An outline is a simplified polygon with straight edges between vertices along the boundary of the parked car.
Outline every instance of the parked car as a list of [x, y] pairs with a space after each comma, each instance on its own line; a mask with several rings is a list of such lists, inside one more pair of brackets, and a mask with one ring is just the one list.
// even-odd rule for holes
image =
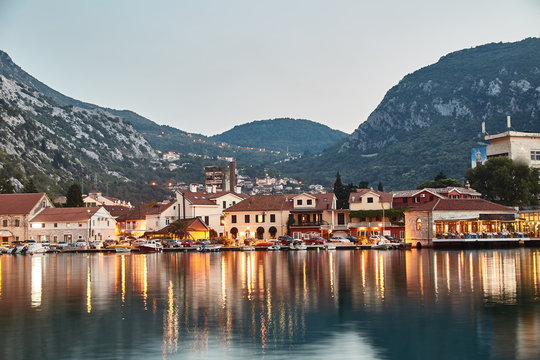
[[81, 248], [85, 248], [87, 247], [87, 243], [85, 239], [79, 238], [75, 243], [75, 247]]
[[381, 235], [372, 235], [371, 237], [370, 235], [369, 242], [372, 243], [376, 244], [380, 242], [382, 242], [381, 241], [385, 243], [389, 242], [387, 238]]
[[350, 243], [350, 240], [342, 236], [338, 235], [333, 235], [329, 241], [331, 242], [346, 243]]
[[307, 244], [314, 245], [318, 244], [316, 245], [324, 244], [326, 241], [327, 240], [321, 237], [312, 237], [308, 239], [304, 239], [304, 242]]
[[399, 241], [399, 240], [389, 235], [385, 235], [384, 237], [388, 240], [393, 243], [398, 243]]
[[181, 245], [184, 247], [190, 247], [196, 244], [195, 243], [194, 241], [189, 239], [186, 239], [182, 241]]
[[351, 242], [356, 243], [358, 241], [357, 237], [350, 235], [349, 235], [344, 238], [348, 239]]
[[133, 248], [137, 248], [143, 244], [144, 244], [145, 241], [142, 239], [135, 239], [137, 240], [132, 240], [131, 243], [131, 247]]
[[206, 239], [198, 239], [195, 244], [198, 245], [209, 245], [211, 244], [210, 240]]
[[294, 239], [292, 237], [288, 236], [284, 235], [286, 236], [280, 236], [278, 237], [278, 241], [284, 245], [288, 245], [293, 242]]
[[46, 241], [42, 241], [41, 243], [42, 247], [46, 249], [47, 250], [51, 249], [50, 248], [50, 243], [47, 239]]
[[56, 248], [59, 249], [64, 249], [68, 247], [68, 243], [65, 241], [60, 241], [56, 244]]
[[163, 246], [166, 248], [173, 248], [178, 247], [180, 246], [178, 242], [176, 240], [170, 239], [165, 239], [163, 242]]

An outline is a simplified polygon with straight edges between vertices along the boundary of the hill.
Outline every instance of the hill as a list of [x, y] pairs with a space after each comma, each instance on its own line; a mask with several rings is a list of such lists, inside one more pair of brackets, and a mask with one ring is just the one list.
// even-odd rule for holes
[[406, 76], [395, 86], [388, 91], [379, 105], [359, 127], [339, 145], [326, 150], [321, 156], [302, 159], [282, 165], [281, 170], [285, 172], [295, 171], [306, 180], [311, 179], [330, 184], [334, 181], [336, 172], [340, 171], [343, 181], [355, 183], [365, 180], [376, 185], [380, 180], [387, 190], [392, 189], [413, 188], [424, 180], [433, 178], [441, 169], [451, 177], [463, 180], [470, 163], [470, 149], [484, 143], [480, 125], [485, 120], [487, 132], [492, 134], [505, 130], [507, 114], [511, 116], [513, 130], [521, 131], [540, 132], [540, 38], [530, 38], [516, 43], [494, 43], [454, 52], [442, 57], [437, 63], [425, 67]]
[[309, 120], [285, 118], [278, 118], [276, 119], [255, 121], [245, 124], [235, 126], [234, 128], [223, 133], [209, 138], [215, 141], [227, 143], [245, 147], [262, 148], [270, 150], [292, 153], [303, 153], [308, 151], [314, 154], [318, 153], [344, 139], [347, 134], [338, 130], [334, 130], [324, 125]]

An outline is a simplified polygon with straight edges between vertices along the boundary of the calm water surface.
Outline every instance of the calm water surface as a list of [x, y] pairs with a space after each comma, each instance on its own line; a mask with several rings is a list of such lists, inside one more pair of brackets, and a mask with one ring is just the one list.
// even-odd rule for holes
[[409, 251], [253, 252], [139, 254], [51, 254], [36, 256], [0, 256], [0, 359], [255, 359], [329, 359], [540, 359], [540, 252], [535, 249], [503, 249], [470, 251], [415, 250]]

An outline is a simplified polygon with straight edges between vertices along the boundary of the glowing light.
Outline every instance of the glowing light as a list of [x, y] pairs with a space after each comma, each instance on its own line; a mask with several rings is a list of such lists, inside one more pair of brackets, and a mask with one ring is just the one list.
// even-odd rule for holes
[[92, 310], [91, 299], [92, 296], [91, 291], [91, 278], [90, 265], [88, 262], [87, 273], [87, 313], [90, 314]]
[[42, 298], [42, 262], [43, 256], [33, 256], [31, 261], [32, 265], [31, 276], [31, 307], [37, 307], [41, 306]]

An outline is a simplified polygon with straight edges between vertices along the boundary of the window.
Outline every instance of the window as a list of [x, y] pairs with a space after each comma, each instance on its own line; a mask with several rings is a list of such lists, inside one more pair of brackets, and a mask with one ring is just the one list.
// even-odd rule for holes
[[312, 199], [308, 199], [307, 201], [307, 205], [312, 205]]
[[265, 216], [262, 214], [258, 214], [260, 215], [256, 215], [256, 222], [259, 223], [264, 223]]
[[9, 226], [8, 225], [8, 221], [7, 220], [3, 220], [2, 222], [2, 226], [5, 227]]
[[20, 220], [19, 219], [15, 219], [15, 227], [19, 227], [20, 225]]
[[368, 197], [367, 199], [367, 203], [373, 203], [374, 201], [373, 202], [373, 197]]
[[43, 228], [45, 228], [45, 223], [42, 223], [41, 226]]
[[78, 227], [82, 227], [82, 223], [78, 223]]
[[233, 200], [232, 205], [235, 205], [236, 203], [236, 201], [234, 201]]
[[345, 214], [343, 213], [338, 213], [338, 225], [344, 225], [345, 223]]
[[297, 205], [302, 205], [302, 199], [298, 199], [297, 201]]
[[231, 223], [237, 223], [237, 216], [235, 215], [231, 215]]
[[223, 209], [227, 208], [226, 201], [223, 201], [222, 204]]
[[250, 215], [245, 215], [245, 220], [244, 218], [245, 223], [249, 223], [250, 221]]
[[531, 153], [531, 161], [540, 161], [540, 150], [532, 150]]
[[271, 223], [275, 223], [276, 221], [276, 215], [274, 214], [270, 214], [270, 221]]
[[204, 219], [205, 224], [208, 225], [209, 225], [209, 216], [205, 216]]
[[416, 229], [417, 231], [421, 231], [422, 229], [422, 222], [420, 218], [419, 217], [416, 221]]
[[416, 203], [420, 203], [420, 198], [419, 197], [415, 197], [414, 199], [413, 197], [413, 202]]
[[429, 198], [430, 201], [433, 201], [434, 200], [434, 196], [432, 194]]
[[58, 224], [56, 223], [54, 223], [54, 228], [57, 228], [58, 226]]

